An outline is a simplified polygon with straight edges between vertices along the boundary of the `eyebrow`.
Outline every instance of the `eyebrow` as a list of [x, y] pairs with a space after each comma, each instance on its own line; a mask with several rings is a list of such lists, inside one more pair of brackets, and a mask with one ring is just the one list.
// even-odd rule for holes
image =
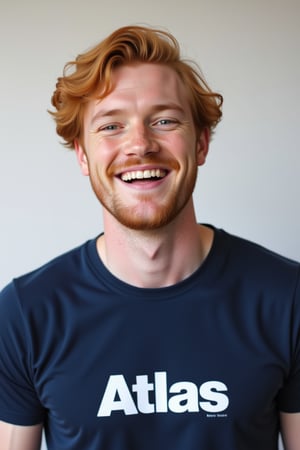
[[101, 109], [92, 117], [91, 121], [91, 125], [92, 125], [100, 118], [105, 117], [109, 117], [113, 116], [118, 115], [122, 112], [122, 109], [117, 109], [105, 110]]
[[[102, 109], [98, 110], [92, 118], [91, 121], [91, 126], [93, 126], [98, 119], [107, 117], [111, 117], [122, 114], [124, 113], [125, 109], [117, 108], [113, 109]], [[172, 103], [168, 103], [158, 104], [151, 107], [151, 114], [152, 114], [167, 110], [174, 110], [184, 114], [184, 110], [179, 104], [171, 102]]]

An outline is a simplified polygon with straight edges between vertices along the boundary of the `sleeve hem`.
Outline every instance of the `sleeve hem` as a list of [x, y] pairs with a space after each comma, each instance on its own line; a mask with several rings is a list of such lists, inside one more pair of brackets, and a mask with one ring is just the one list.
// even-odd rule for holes
[[43, 423], [44, 419], [43, 417], [28, 417], [28, 415], [24, 416], [18, 414], [10, 413], [6, 413], [2, 411], [0, 415], [0, 419], [1, 421], [15, 425], [24, 426], [30, 426], [37, 425]]

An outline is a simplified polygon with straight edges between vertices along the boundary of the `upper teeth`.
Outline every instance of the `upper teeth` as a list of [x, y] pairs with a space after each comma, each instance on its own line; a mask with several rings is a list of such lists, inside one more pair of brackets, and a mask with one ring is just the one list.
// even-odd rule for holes
[[163, 170], [159, 169], [153, 169], [149, 170], [139, 171], [134, 171], [123, 173], [120, 178], [124, 181], [130, 181], [136, 179], [147, 179], [152, 177], [156, 177], [160, 178], [165, 176], [166, 174], [167, 173]]

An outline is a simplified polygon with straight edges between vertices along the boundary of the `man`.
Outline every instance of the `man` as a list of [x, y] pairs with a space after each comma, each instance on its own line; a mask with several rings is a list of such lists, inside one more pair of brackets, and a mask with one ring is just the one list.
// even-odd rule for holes
[[210, 136], [221, 117], [222, 97], [211, 91], [193, 67], [180, 59], [178, 43], [168, 33], [141, 27], [126, 27], [118, 30], [97, 46], [67, 65], [63, 77], [59, 78], [52, 100], [58, 133], [76, 153], [83, 174], [89, 176], [93, 190], [103, 207], [104, 233], [31, 273], [16, 279], [2, 291], [0, 303], [1, 354], [0, 359], [0, 388], [1, 450], [35, 450], [39, 448], [41, 432], [44, 427], [49, 450], [167, 450], [276, 450], [280, 428], [287, 450], [300, 450], [300, 306], [299, 265], [258, 246], [210, 226], [197, 225], [192, 197], [198, 167], [204, 164], [208, 151]]

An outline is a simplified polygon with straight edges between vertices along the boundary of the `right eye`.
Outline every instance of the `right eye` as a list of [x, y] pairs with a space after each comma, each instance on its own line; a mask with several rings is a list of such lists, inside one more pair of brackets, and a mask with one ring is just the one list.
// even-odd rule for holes
[[120, 132], [124, 127], [122, 124], [118, 123], [107, 123], [109, 124], [104, 124], [98, 127], [97, 131], [95, 132], [100, 133], [106, 135], [114, 135]]
[[100, 128], [100, 131], [113, 131], [119, 128], [119, 126], [115, 124], [110, 124], [108, 125], [107, 125], [103, 127]]

